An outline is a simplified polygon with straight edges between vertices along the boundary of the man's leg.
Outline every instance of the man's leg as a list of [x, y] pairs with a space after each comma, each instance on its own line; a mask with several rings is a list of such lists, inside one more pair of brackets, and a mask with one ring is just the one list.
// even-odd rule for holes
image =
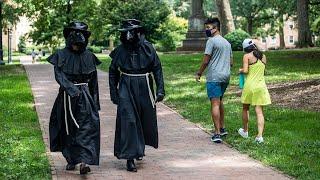
[[210, 140], [216, 143], [220, 143], [222, 142], [220, 128], [221, 128], [220, 123], [220, 104], [221, 88], [219, 84], [214, 82], [208, 83], [207, 84], [207, 88], [208, 96], [210, 100], [211, 104], [211, 114], [215, 129], [213, 137]]
[[220, 134], [220, 126], [221, 128], [220, 123], [220, 99], [218, 98], [212, 98], [211, 101], [211, 112], [212, 118], [215, 128], [215, 134]]
[[220, 101], [220, 108], [219, 106], [220, 114], [220, 128], [225, 128], [224, 125], [224, 106], [222, 98]]
[[227, 82], [223, 82], [221, 83], [220, 84], [221, 91], [220, 98], [220, 130], [221, 128], [223, 132], [220, 132], [224, 135], [225, 135], [229, 134], [225, 131], [224, 118], [224, 110], [223, 97], [225, 92], [227, 88], [229, 83]]

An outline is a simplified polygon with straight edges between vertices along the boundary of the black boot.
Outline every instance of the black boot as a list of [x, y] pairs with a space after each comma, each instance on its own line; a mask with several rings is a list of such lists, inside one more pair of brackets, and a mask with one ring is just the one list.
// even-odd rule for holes
[[81, 163], [80, 166], [80, 174], [86, 174], [91, 171], [90, 167], [86, 164], [85, 163]]
[[135, 165], [134, 160], [127, 160], [127, 171], [133, 172], [137, 172], [137, 169]]
[[75, 165], [70, 163], [69, 162], [66, 166], [66, 170], [71, 171], [71, 170], [75, 170]]

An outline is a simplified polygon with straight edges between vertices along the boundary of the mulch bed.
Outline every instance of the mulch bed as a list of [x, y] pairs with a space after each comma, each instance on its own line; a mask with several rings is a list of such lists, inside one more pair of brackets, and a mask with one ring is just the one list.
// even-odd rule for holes
[[[294, 109], [296, 109], [320, 112], [320, 79], [311, 80], [301, 81], [286, 83], [280, 83], [272, 84], [268, 85], [268, 89], [271, 95], [272, 103], [278, 106], [283, 107], [288, 107]], [[230, 86], [228, 90], [227, 94], [236, 94], [241, 97], [241, 91], [235, 86]]]

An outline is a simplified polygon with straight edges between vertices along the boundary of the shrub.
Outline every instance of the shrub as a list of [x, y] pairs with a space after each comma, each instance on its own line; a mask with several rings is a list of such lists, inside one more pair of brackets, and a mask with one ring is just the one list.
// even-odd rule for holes
[[22, 36], [19, 38], [18, 51], [21, 53], [26, 53], [26, 41], [25, 43], [26, 39], [24, 36]]
[[226, 36], [225, 34], [225, 38], [231, 43], [232, 49], [232, 50], [237, 51], [242, 50], [242, 43], [244, 39], [249, 38], [250, 38], [250, 35], [246, 32], [240, 29], [234, 31], [230, 33], [229, 32]]
[[320, 38], [318, 38], [315, 42], [315, 46], [320, 47]]
[[91, 45], [93, 46], [89, 46], [88, 49], [90, 51], [94, 53], [101, 53], [102, 52], [102, 48], [103, 47], [97, 46]]
[[3, 49], [3, 56], [7, 56], [8, 54], [8, 48], [5, 46], [4, 45], [2, 51]]

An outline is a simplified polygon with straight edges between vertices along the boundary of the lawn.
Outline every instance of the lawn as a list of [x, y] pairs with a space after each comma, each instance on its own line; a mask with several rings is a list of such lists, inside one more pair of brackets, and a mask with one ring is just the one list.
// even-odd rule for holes
[[[294, 110], [287, 108], [282, 108], [272, 105], [265, 108], [266, 126], [264, 137], [266, 143], [259, 145], [254, 143], [254, 139], [256, 130], [256, 119], [253, 111], [251, 111], [250, 129], [249, 134], [250, 138], [246, 140], [240, 138], [237, 134], [237, 130], [241, 125], [241, 104], [237, 95], [230, 93], [225, 98], [225, 103], [226, 115], [225, 119], [229, 134], [225, 141], [238, 150], [245, 153], [267, 165], [273, 166], [286, 173], [299, 179], [316, 179], [320, 178], [320, 136], [318, 132], [320, 128], [320, 113]], [[173, 108], [186, 118], [210, 131], [213, 127], [211, 118], [209, 112], [210, 105], [206, 95], [205, 84], [204, 77], [199, 84], [194, 81], [194, 73], [198, 70], [202, 58], [201, 54], [180, 55], [178, 54], [164, 54], [160, 56], [163, 67], [166, 93], [165, 104]], [[310, 79], [320, 79], [320, 50], [289, 50], [287, 51], [271, 51], [266, 53], [268, 61], [266, 79], [267, 83], [277, 83]], [[231, 85], [237, 85], [238, 79], [237, 73], [242, 61], [243, 52], [234, 52], [234, 59], [235, 65], [232, 70]], [[108, 67], [110, 63], [110, 59], [105, 57], [99, 57], [103, 62], [101, 69], [108, 71]]]
[[20, 65], [7, 65], [5, 66], [0, 66], [0, 127], [0, 179], [51, 179], [50, 165], [45, 152], [45, 146], [42, 137], [37, 115], [33, 106], [33, 98], [28, 79], [22, 66]]

